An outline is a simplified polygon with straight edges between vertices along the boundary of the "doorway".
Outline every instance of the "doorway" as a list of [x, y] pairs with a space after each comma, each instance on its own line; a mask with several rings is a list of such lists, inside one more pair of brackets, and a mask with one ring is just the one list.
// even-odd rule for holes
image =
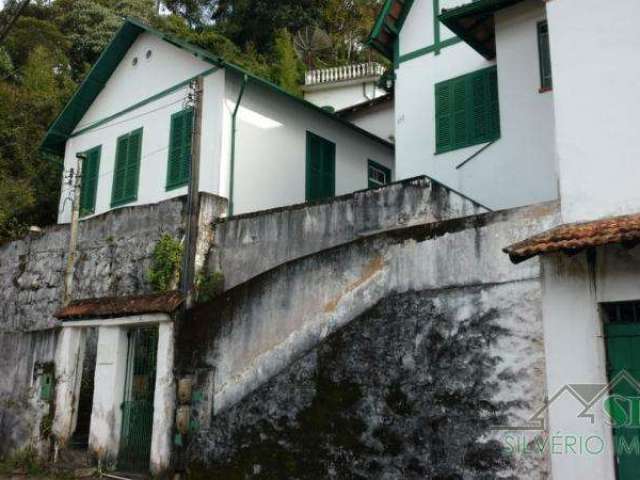
[[118, 461], [118, 469], [127, 472], [146, 472], [149, 468], [151, 441], [151, 437], [153, 426], [153, 409], [156, 373], [156, 365], [158, 338], [158, 331], [157, 327], [142, 327], [129, 330], [127, 334], [128, 340], [124, 396], [122, 406], [122, 423]]
[[85, 328], [85, 350], [80, 379], [80, 385], [78, 397], [78, 404], [76, 428], [70, 442], [71, 448], [77, 450], [84, 450], [88, 449], [91, 419], [93, 404], [98, 336], [98, 328]]
[[611, 385], [610, 394], [620, 397], [626, 401], [616, 403], [617, 413], [624, 421], [618, 423], [614, 422], [613, 433], [617, 476], [617, 480], [636, 480], [640, 471], [640, 452], [628, 446], [640, 445], [640, 420], [638, 416], [637, 407], [640, 402], [640, 392], [634, 382], [640, 382], [640, 302], [620, 302], [614, 303], [602, 304], [605, 316], [605, 336], [607, 355], [607, 370], [609, 382], [621, 378], [621, 374], [628, 375], [633, 378], [620, 380]]

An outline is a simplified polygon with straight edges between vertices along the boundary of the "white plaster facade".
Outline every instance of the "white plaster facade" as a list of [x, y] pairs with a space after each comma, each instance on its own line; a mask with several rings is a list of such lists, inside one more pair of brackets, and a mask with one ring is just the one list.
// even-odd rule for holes
[[[231, 119], [238, 96], [241, 74], [234, 70], [219, 68], [159, 38], [154, 33], [144, 32], [136, 39], [99, 94], [77, 125], [66, 144], [64, 163], [66, 173], [76, 166], [76, 154], [98, 146], [102, 146], [95, 210], [95, 216], [110, 210], [115, 162], [116, 142], [119, 136], [142, 127], [142, 148], [137, 199], [126, 206], [149, 204], [186, 194], [187, 186], [172, 190], [166, 190], [167, 167], [171, 115], [185, 108], [189, 87], [185, 85], [136, 108], [132, 107], [200, 74], [204, 74], [203, 112], [199, 191], [225, 196], [229, 196], [229, 184], [232, 136]], [[238, 112], [236, 136], [234, 214], [305, 202], [305, 187], [306, 131], [310, 131], [336, 143], [336, 194], [367, 188], [367, 159], [371, 158], [394, 170], [394, 152], [390, 145], [323, 112], [250, 77]], [[64, 181], [60, 203], [59, 224], [70, 221], [72, 190]], [[270, 176], [264, 177], [264, 166], [269, 165]]]
[[[553, 92], [539, 93], [540, 81], [536, 23], [546, 18], [544, 3], [529, 0], [498, 12], [496, 16], [496, 35], [497, 57], [495, 62], [487, 60], [464, 42], [443, 48], [439, 53], [415, 53], [434, 44], [434, 0], [415, 0], [399, 36], [399, 57], [396, 69], [395, 96], [397, 178], [426, 174], [494, 209], [526, 205], [558, 198], [554, 130]], [[497, 63], [501, 137], [484, 151], [485, 143], [436, 154], [435, 101], [435, 84], [488, 67]], [[440, 23], [440, 41], [451, 41], [455, 35]], [[438, 2], [441, 9], [457, 7], [466, 2], [443, 0]]]
[[340, 112], [342, 118], [375, 135], [391, 142], [395, 142], [395, 114], [393, 97], [381, 103], [373, 102], [368, 102], [360, 109], [353, 110], [347, 109]]

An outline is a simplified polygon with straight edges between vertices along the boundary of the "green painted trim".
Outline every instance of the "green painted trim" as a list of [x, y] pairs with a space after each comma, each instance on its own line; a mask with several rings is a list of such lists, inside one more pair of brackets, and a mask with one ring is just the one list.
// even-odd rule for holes
[[439, 0], [433, 0], [433, 36], [434, 40], [433, 43], [434, 51], [433, 49], [435, 55], [439, 55], [441, 51], [441, 46], [440, 33], [441, 35], [439, 18], [440, 11], [440, 7]]
[[377, 17], [372, 30], [368, 38], [367, 42], [371, 41], [375, 41], [381, 32], [383, 27], [385, 23], [386, 17], [390, 10], [394, 0], [386, 0], [382, 8]]
[[236, 148], [237, 126], [237, 114], [247, 86], [249, 81], [249, 76], [244, 75], [234, 110], [232, 114], [231, 143], [230, 162], [229, 191], [229, 200], [228, 204], [229, 216], [233, 215], [234, 209], [234, 202], [235, 164]]
[[169, 88], [120, 111], [114, 114], [97, 121], [88, 126], [81, 129], [69, 135], [69, 138], [72, 138], [92, 130], [112, 121], [124, 115], [171, 94], [190, 84], [194, 80], [200, 76], [204, 76], [205, 77], [219, 70], [218, 66], [213, 68], [206, 70], [200, 74], [196, 75]]
[[[431, 45], [426, 47], [416, 50], [400, 56], [398, 62], [400, 64], [428, 54], [434, 53], [436, 50], [436, 45]], [[440, 42], [440, 50], [444, 49], [462, 42], [463, 40], [457, 37], [453, 37]]]
[[395, 0], [386, 0], [377, 17], [372, 30], [365, 44], [378, 51], [387, 58], [393, 61], [395, 53], [394, 46], [384, 45], [379, 39], [380, 34], [384, 28], [394, 37], [393, 42], [399, 37], [401, 31], [413, 5], [414, 0], [406, 0], [398, 20], [392, 25], [386, 21]]

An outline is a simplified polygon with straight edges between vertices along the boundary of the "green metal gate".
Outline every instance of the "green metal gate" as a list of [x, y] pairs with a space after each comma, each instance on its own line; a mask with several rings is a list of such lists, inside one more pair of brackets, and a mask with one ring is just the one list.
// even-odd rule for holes
[[[605, 328], [609, 381], [615, 380], [623, 372], [636, 382], [640, 382], [640, 302], [624, 302], [603, 305], [607, 321]], [[640, 421], [639, 417], [640, 393], [630, 381], [625, 380], [617, 382], [612, 385], [610, 394], [626, 400], [616, 404], [613, 429], [613, 435], [615, 444], [617, 480], [637, 480], [640, 473]]]
[[123, 471], [140, 472], [148, 470], [149, 465], [153, 419], [153, 407], [156, 372], [157, 342], [158, 333], [157, 327], [133, 329], [129, 331], [127, 366], [125, 384], [125, 392], [122, 407], [122, 425], [118, 463], [118, 468]]

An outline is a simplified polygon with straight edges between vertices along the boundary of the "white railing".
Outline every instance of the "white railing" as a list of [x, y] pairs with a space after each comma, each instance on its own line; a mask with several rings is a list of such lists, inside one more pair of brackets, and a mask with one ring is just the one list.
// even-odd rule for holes
[[369, 77], [380, 76], [384, 74], [385, 70], [383, 65], [373, 62], [359, 64], [315, 70], [308, 71], [305, 76], [305, 85], [316, 85], [326, 83], [338, 82]]

